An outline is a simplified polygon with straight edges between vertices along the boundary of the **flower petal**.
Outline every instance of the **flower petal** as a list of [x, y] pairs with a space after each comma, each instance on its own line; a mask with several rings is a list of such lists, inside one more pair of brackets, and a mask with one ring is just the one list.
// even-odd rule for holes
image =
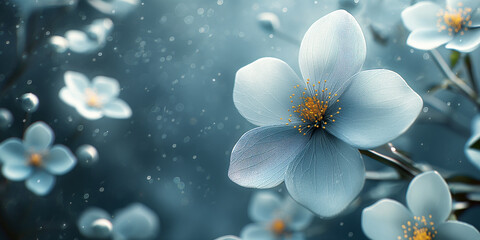
[[294, 231], [301, 231], [308, 227], [313, 219], [314, 214], [307, 209], [299, 204], [288, 195], [283, 202], [281, 210], [283, 215], [282, 219], [286, 219], [288, 228]]
[[132, 113], [132, 111], [128, 104], [124, 101], [120, 99], [116, 99], [105, 104], [102, 109], [105, 116], [112, 118], [123, 119], [131, 117]]
[[480, 27], [480, 10], [479, 8], [476, 12], [471, 15], [472, 17], [471, 19], [472, 23], [470, 27], [475, 28]]
[[4, 177], [12, 181], [18, 181], [25, 180], [31, 174], [33, 170], [31, 166], [26, 165], [22, 164], [7, 164], [2, 166], [2, 173]]
[[72, 91], [70, 91], [68, 87], [63, 87], [59, 92], [59, 98], [67, 104], [71, 106], [77, 106], [82, 101], [81, 98], [76, 97]]
[[46, 123], [42, 122], [36, 122], [28, 127], [26, 130], [23, 142], [26, 150], [30, 151], [41, 152], [46, 150], [50, 147], [54, 140], [54, 135], [53, 131]]
[[110, 221], [110, 216], [105, 210], [95, 207], [90, 207], [81, 214], [77, 223], [78, 228], [81, 234], [86, 237], [93, 238], [104, 238], [111, 234], [104, 233], [106, 232], [104, 231], [97, 231], [100, 229], [95, 228], [93, 223], [98, 220], [101, 219], [105, 219]]
[[401, 14], [402, 20], [408, 30], [413, 31], [419, 29], [433, 29], [437, 30], [437, 22], [438, 18], [437, 13], [444, 9], [435, 3], [427, 1], [423, 1], [425, 2], [420, 2], [412, 6], [406, 8]]
[[460, 7], [465, 9], [466, 8], [476, 9], [479, 7], [479, 3], [478, 0], [446, 0], [446, 4], [447, 8], [456, 9], [460, 8]]
[[25, 151], [24, 146], [20, 139], [16, 138], [9, 138], [0, 144], [0, 161], [4, 164], [24, 164], [28, 161], [25, 157]]
[[[234, 103], [240, 114], [253, 124], [260, 126], [286, 124], [290, 117], [294, 123], [300, 121], [297, 115], [289, 117], [293, 105], [298, 105], [299, 98], [290, 98], [292, 94], [301, 95], [305, 86], [304, 82], [300, 80], [293, 70], [284, 62], [275, 58], [261, 58], [237, 71], [235, 81], [233, 96]], [[295, 88], [298, 84], [300, 86]]]
[[364, 62], [366, 55], [366, 43], [361, 29], [354, 17], [344, 10], [337, 10], [321, 18], [312, 25], [306, 33], [302, 41], [299, 52], [299, 64], [304, 80], [309, 79], [315, 83], [319, 83], [314, 88], [320, 91], [326, 88], [333, 93], [340, 95], [349, 84], [349, 78], [360, 70]]
[[68, 41], [70, 50], [77, 53], [89, 53], [94, 51], [101, 47], [102, 46], [98, 42], [91, 39], [89, 37], [85, 32], [77, 30], [69, 30], [65, 33], [65, 37]]
[[47, 194], [52, 190], [55, 183], [55, 177], [52, 175], [46, 172], [41, 170], [37, 170], [27, 179], [25, 183], [27, 188], [31, 191], [37, 195], [38, 195], [42, 196]]
[[363, 161], [359, 152], [344, 142], [324, 131], [316, 131], [305, 148], [295, 159], [289, 166], [286, 173], [285, 182], [287, 189], [292, 197], [297, 201], [319, 215], [325, 217], [330, 217], [338, 214], [348, 206], [363, 188], [365, 177], [365, 170]]
[[437, 32], [439, 31], [436, 29], [419, 29], [412, 31], [408, 37], [407, 41], [407, 45], [418, 49], [425, 50], [430, 50], [438, 47], [448, 42], [453, 39], [453, 36], [449, 36], [448, 31]]
[[466, 31], [465, 31], [463, 35], [459, 34], [456, 34], [452, 41], [449, 42], [446, 46], [446, 48], [450, 49], [454, 49], [461, 52], [470, 52], [476, 49], [480, 44], [480, 28], [471, 28]]
[[84, 96], [85, 94], [86, 89], [90, 87], [90, 83], [88, 79], [84, 74], [78, 72], [70, 71], [66, 71], [64, 75], [64, 80], [67, 87], [76, 97], [80, 96]]
[[441, 224], [437, 227], [437, 234], [435, 239], [442, 240], [449, 240], [453, 239], [458, 240], [480, 240], [480, 233], [476, 228], [469, 224], [463, 222], [455, 221], [448, 221]]
[[240, 238], [232, 235], [227, 235], [225, 236], [224, 236], [214, 239], [215, 240], [241, 240]]
[[45, 169], [51, 173], [56, 175], [60, 175], [64, 174], [72, 169], [75, 165], [77, 161], [75, 157], [71, 151], [66, 147], [62, 145], [55, 145], [49, 152], [45, 159], [44, 164]]
[[85, 104], [78, 104], [76, 108], [77, 112], [85, 118], [90, 120], [94, 120], [102, 118], [104, 115], [102, 111], [100, 109], [91, 107]]
[[478, 149], [478, 146], [472, 147], [476, 142], [480, 140], [480, 115], [476, 115], [472, 121], [472, 125], [471, 127], [473, 132], [471, 136], [466, 143], [464, 147], [464, 151], [466, 156], [476, 167], [480, 169], [480, 149]]
[[394, 139], [407, 130], [414, 121], [420, 112], [422, 107], [422, 100], [419, 95], [414, 92], [399, 75], [394, 72], [387, 70], [380, 69], [374, 70], [363, 71], [355, 75], [350, 86], [332, 107], [335, 112], [340, 107], [339, 114], [334, 115], [334, 122], [326, 126], [327, 131], [353, 146], [360, 148], [366, 149], [378, 146]]
[[117, 97], [120, 91], [120, 87], [118, 81], [115, 79], [103, 76], [98, 76], [93, 78], [92, 83], [93, 81], [93, 87], [96, 91], [96, 92], [102, 99], [106, 100], [110, 99], [114, 97]]
[[276, 240], [276, 238], [274, 234], [265, 226], [257, 224], [250, 224], [243, 228], [241, 232], [240, 237], [242, 240]]
[[248, 210], [249, 215], [252, 220], [256, 222], [266, 222], [273, 221], [277, 212], [281, 209], [282, 205], [282, 201], [278, 194], [274, 193], [270, 191], [260, 191], [253, 194]]
[[156, 214], [150, 209], [144, 205], [140, 203], [134, 203], [123, 209], [117, 212], [113, 221], [113, 231], [114, 239], [150, 239], [155, 237], [159, 229], [160, 222]]
[[388, 199], [382, 199], [371, 206], [364, 209], [362, 213], [362, 229], [367, 237], [373, 240], [396, 239], [400, 236], [404, 236], [404, 230], [401, 226], [405, 224], [409, 221], [413, 221], [413, 215], [406, 207], [396, 201]]
[[423, 216], [428, 217], [431, 215], [431, 221], [438, 223], [445, 221], [451, 213], [452, 205], [452, 200], [448, 186], [444, 179], [436, 172], [430, 171], [419, 175], [414, 178], [409, 185], [406, 196], [407, 204], [410, 209], [415, 216]]
[[244, 134], [239, 140], [232, 151], [228, 175], [231, 180], [240, 185], [245, 187], [266, 188], [270, 188], [278, 185], [284, 180], [285, 172], [288, 166], [304, 147], [308, 141], [309, 136], [305, 136], [292, 127], [276, 126], [270, 126], [266, 127], [259, 127], [251, 130]]

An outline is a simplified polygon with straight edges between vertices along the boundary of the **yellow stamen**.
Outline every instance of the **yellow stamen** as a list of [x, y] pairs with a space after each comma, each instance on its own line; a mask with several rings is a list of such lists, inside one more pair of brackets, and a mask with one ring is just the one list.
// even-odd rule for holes
[[430, 214], [427, 219], [425, 216], [417, 217], [415, 216], [413, 222], [407, 220], [407, 224], [402, 225], [401, 227], [403, 231], [403, 235], [396, 238], [399, 240], [433, 240], [437, 234], [437, 232], [434, 226], [434, 222], [430, 220], [432, 219]]
[[284, 234], [286, 229], [286, 225], [284, 221], [279, 219], [276, 220], [275, 219], [271, 225], [271, 230], [276, 236]]
[[34, 154], [31, 154], [29, 158], [29, 162], [28, 163], [33, 166], [38, 167], [40, 167], [41, 166], [43, 162], [42, 161], [42, 155], [41, 155], [37, 153], [32, 153]]
[[86, 95], [86, 97], [87, 105], [91, 107], [97, 108], [101, 107], [101, 103], [100, 99], [98, 95], [94, 90], [90, 89], [86, 89], [85, 93]]

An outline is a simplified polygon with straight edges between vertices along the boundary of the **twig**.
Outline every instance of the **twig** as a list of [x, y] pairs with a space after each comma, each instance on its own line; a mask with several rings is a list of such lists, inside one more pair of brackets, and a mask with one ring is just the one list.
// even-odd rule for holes
[[401, 161], [378, 152], [373, 150], [359, 150], [361, 154], [362, 154], [380, 162], [391, 167], [392, 167], [397, 170], [400, 175], [405, 178], [410, 179], [421, 173], [422, 171], [411, 164]]

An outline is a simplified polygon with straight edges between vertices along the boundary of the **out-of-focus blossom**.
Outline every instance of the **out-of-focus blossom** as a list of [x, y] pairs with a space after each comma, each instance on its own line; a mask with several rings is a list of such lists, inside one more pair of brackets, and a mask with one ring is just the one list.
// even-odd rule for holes
[[112, 118], [117, 118], [122, 119], [130, 117], [132, 113], [131, 109], [126, 102], [118, 98], [120, 88], [117, 80], [103, 76], [97, 76], [90, 82], [86, 76], [80, 73], [71, 71], [67, 71], [64, 75], [64, 79], [66, 86], [61, 89], [58, 96], [66, 103], [71, 106], [75, 107], [79, 114], [88, 119], [93, 120], [101, 118], [104, 116]]
[[480, 42], [480, 14], [478, 8], [480, 4], [479, 0], [446, 0], [446, 8], [441, 7], [435, 3], [427, 1], [421, 2], [405, 9], [402, 13], [402, 18], [405, 25], [411, 32], [407, 40], [407, 44], [415, 48], [425, 50], [430, 50], [447, 43], [446, 48], [464, 52], [471, 52], [479, 46]]
[[340, 10], [329, 14], [315, 22], [306, 33], [300, 47], [299, 62], [303, 80], [284, 62], [275, 58], [262, 58], [240, 69], [236, 75], [233, 97], [235, 105], [242, 116], [259, 127], [249, 131], [242, 136], [232, 151], [229, 172], [230, 179], [241, 186], [259, 188], [271, 188], [284, 181], [289, 192], [293, 198], [319, 215], [327, 217], [333, 216], [343, 211], [362, 189], [365, 177], [365, 170], [362, 158], [357, 148], [367, 149], [378, 146], [398, 137], [411, 125], [418, 115], [422, 106], [422, 100], [405, 82], [397, 73], [385, 69], [361, 71], [366, 55], [365, 39], [359, 25], [347, 11]]
[[93, 7], [99, 11], [105, 14], [113, 15], [121, 17], [125, 16], [136, 8], [140, 2], [140, 0], [88, 0], [88, 3]]
[[480, 115], [477, 115], [472, 121], [472, 135], [466, 143], [465, 146], [465, 150], [464, 150], [467, 157], [476, 167], [480, 169]]
[[313, 214], [309, 211], [297, 203], [288, 196], [282, 200], [277, 194], [267, 191], [262, 191], [254, 194], [249, 207], [249, 216], [255, 223], [247, 225], [241, 232], [241, 239], [246, 240], [255, 240], [259, 239], [266, 240], [281, 240], [285, 239], [300, 240], [305, 238], [302, 232], [311, 222], [313, 218]]
[[223, 236], [215, 239], [216, 240], [241, 240], [240, 238], [232, 235], [225, 235], [227, 236]]
[[65, 52], [67, 48], [74, 52], [79, 53], [91, 53], [96, 51], [102, 48], [106, 45], [107, 39], [113, 29], [113, 22], [108, 18], [95, 20], [82, 31], [78, 30], [70, 30], [65, 33], [65, 37], [55, 36], [51, 37], [50, 42], [56, 49], [60, 53]]
[[17, 138], [9, 138], [0, 144], [0, 159], [3, 164], [2, 169], [3, 176], [8, 179], [14, 181], [26, 180], [26, 187], [34, 193], [38, 195], [46, 195], [51, 191], [55, 183], [55, 175], [62, 175], [70, 171], [75, 165], [77, 160], [68, 148], [62, 145], [57, 145], [51, 146], [54, 141], [54, 134], [51, 128], [46, 124], [42, 122], [36, 122], [27, 128], [23, 141]]
[[265, 12], [258, 14], [257, 19], [257, 20], [259, 24], [262, 29], [269, 33], [272, 33], [276, 31], [280, 28], [280, 21], [277, 15], [271, 12]]
[[105, 238], [109, 237], [115, 240], [145, 240], [155, 238], [159, 231], [160, 223], [156, 213], [141, 203], [134, 203], [118, 211], [113, 218], [104, 210], [99, 208], [93, 207], [88, 209], [82, 213], [77, 223], [79, 230], [84, 237], [95, 238]]
[[376, 240], [426, 240], [430, 239], [441, 240], [480, 240], [480, 234], [473, 226], [459, 221], [446, 221], [450, 214], [452, 209], [452, 200], [448, 185], [444, 180], [437, 172], [431, 171], [419, 175], [413, 179], [408, 188], [406, 197], [408, 209], [399, 202], [389, 199], [383, 199], [371, 206], [364, 209], [362, 216], [362, 227], [365, 234], [370, 238]]
[[11, 112], [7, 109], [3, 108], [0, 108], [0, 129], [5, 129], [10, 127], [13, 122], [13, 116]]

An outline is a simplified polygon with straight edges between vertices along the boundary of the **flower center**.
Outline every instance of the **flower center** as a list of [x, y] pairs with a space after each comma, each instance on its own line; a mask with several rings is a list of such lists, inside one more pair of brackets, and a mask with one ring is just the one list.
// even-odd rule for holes
[[450, 36], [454, 33], [459, 33], [459, 31], [462, 36], [464, 33], [464, 31], [467, 31], [469, 26], [471, 26], [472, 23], [470, 14], [472, 10], [471, 8], [460, 8], [464, 5], [460, 2], [457, 9], [447, 8], [447, 10], [440, 10], [437, 15], [439, 17], [437, 21], [437, 26], [440, 32], [444, 30], [448, 30]]
[[[300, 104], [294, 105], [292, 107], [289, 111], [293, 110], [293, 113], [298, 115], [301, 120], [301, 124], [292, 126], [297, 129], [298, 129], [299, 133], [306, 135], [306, 130], [312, 129], [319, 128], [325, 129], [328, 122], [335, 122], [334, 115], [338, 114], [341, 109], [340, 106], [336, 112], [331, 114], [327, 114], [327, 109], [331, 108], [330, 103], [339, 102], [339, 100], [332, 100], [332, 97], [336, 97], [338, 95], [335, 93], [329, 92], [327, 87], [320, 89], [322, 90], [315, 89], [316, 84], [310, 84], [310, 80], [307, 78], [306, 86], [303, 91], [301, 96], [297, 96], [294, 94], [290, 95], [291, 103], [294, 103], [294, 98], [298, 97], [301, 101], [300, 100]], [[287, 125], [293, 121], [289, 118]], [[300, 84], [293, 87], [296, 88], [300, 88]], [[322, 81], [318, 81], [318, 85], [320, 85]], [[292, 113], [288, 116], [292, 117]], [[326, 80], [323, 81], [326, 83]]]
[[100, 108], [101, 106], [101, 102], [99, 97], [97, 93], [93, 90], [89, 88], [88, 87], [85, 91], [87, 104], [88, 106], [96, 108]]
[[404, 225], [402, 227], [404, 234], [403, 236], [398, 236], [397, 239], [400, 240], [404, 239], [407, 240], [431, 240], [435, 239], [437, 232], [434, 226], [434, 222], [430, 220], [432, 217], [430, 214], [427, 219], [425, 216], [418, 217], [414, 217], [414, 222], [409, 221]]
[[286, 229], [286, 225], [284, 221], [279, 219], [277, 219], [273, 221], [271, 225], [271, 231], [276, 235], [280, 235], [284, 234]]
[[30, 155], [28, 163], [30, 163], [28, 164], [36, 167], [40, 167], [42, 164], [42, 155], [41, 155], [37, 153], [34, 153]]

